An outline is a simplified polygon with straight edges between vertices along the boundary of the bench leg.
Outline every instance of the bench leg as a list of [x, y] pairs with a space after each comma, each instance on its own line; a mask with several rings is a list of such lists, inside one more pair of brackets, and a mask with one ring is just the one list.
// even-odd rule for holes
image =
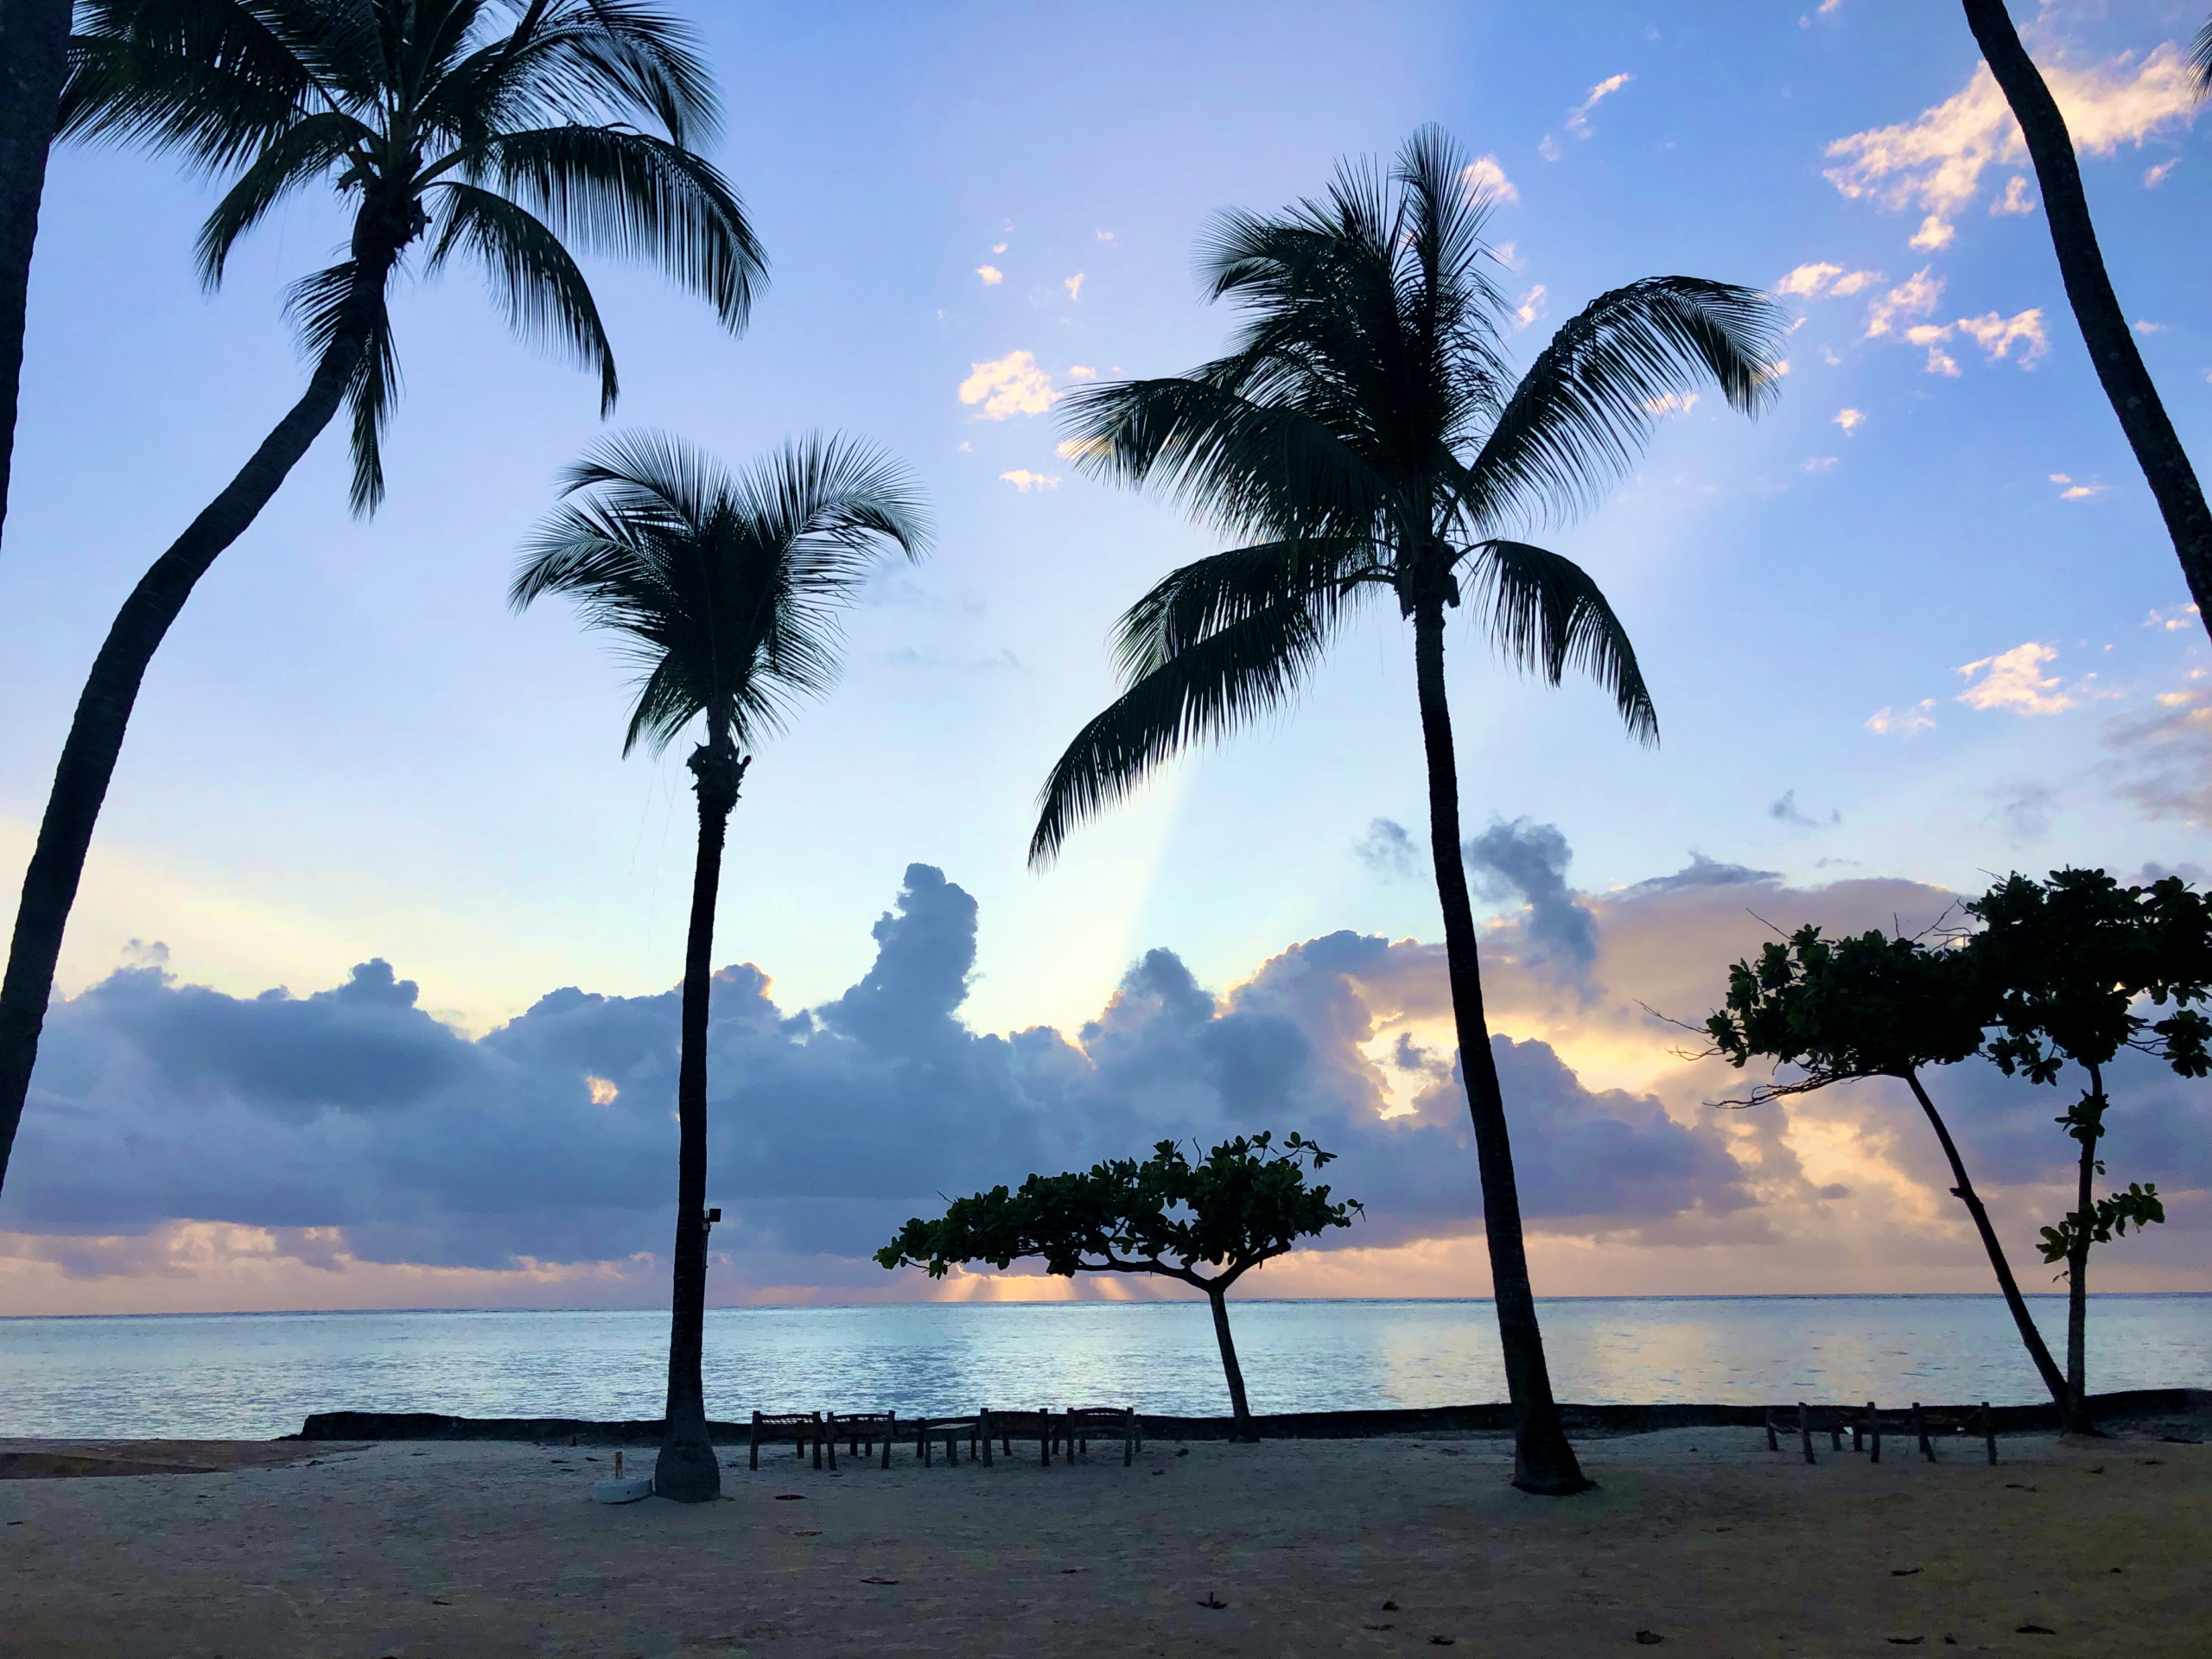
[[1764, 1424], [1768, 1447], [1770, 1452], [1778, 1452], [1779, 1447], [1773, 1410], [1770, 1407], [1764, 1414]]
[[1983, 1427], [1988, 1464], [1993, 1466], [1999, 1462], [1993, 1412], [1987, 1402], [1983, 1402], [1981, 1408]]
[[1816, 1460], [1812, 1443], [1808, 1410], [1805, 1403], [1802, 1402], [1798, 1405], [1798, 1426], [1804, 1462], [1808, 1465], [1816, 1465]]

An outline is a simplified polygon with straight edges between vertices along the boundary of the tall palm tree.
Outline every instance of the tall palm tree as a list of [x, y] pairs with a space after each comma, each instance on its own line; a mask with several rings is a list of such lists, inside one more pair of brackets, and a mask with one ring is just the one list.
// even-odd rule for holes
[[1445, 612], [1471, 597], [1503, 654], [1556, 684], [1569, 665], [1590, 671], [1611, 694], [1632, 734], [1656, 741], [1654, 708], [1625, 632], [1592, 578], [1566, 557], [1503, 535], [1516, 520], [1586, 506], [1630, 463], [1659, 414], [1709, 375], [1735, 407], [1753, 413], [1772, 391], [1780, 315], [1765, 295], [1681, 276], [1649, 278], [1604, 295], [1562, 327], [1516, 382], [1501, 353], [1512, 309], [1482, 269], [1486, 202], [1452, 142], [1429, 127], [1408, 142], [1387, 178], [1371, 165], [1341, 165], [1327, 194], [1270, 218], [1235, 211], [1220, 219], [1200, 253], [1207, 298], [1235, 300], [1246, 315], [1229, 354], [1179, 378], [1097, 385], [1067, 400], [1068, 452], [1092, 475], [1160, 488], [1243, 544], [1172, 572], [1120, 620], [1117, 646], [1126, 690], [1076, 737], [1042, 789], [1031, 861], [1051, 859], [1075, 823], [1132, 791], [1155, 767], [1194, 741], [1217, 739], [1288, 702], [1363, 599], [1387, 592], [1414, 626], [1418, 699], [1428, 772], [1431, 839], [1460, 1057], [1472, 1120], [1502, 1347], [1517, 1425], [1516, 1485], [1563, 1495], [1586, 1488], [1554, 1403], [1528, 1272], [1506, 1118], [1484, 1013], [1475, 925], [1462, 859], [1457, 776], [1444, 674]]
[[703, 716], [706, 738], [688, 758], [698, 800], [699, 836], [683, 976], [678, 1087], [679, 1159], [668, 1391], [655, 1490], [682, 1501], [705, 1501], [719, 1493], [719, 1469], [708, 1437], [701, 1370], [708, 1239], [706, 1075], [713, 932], [726, 824], [757, 745], [782, 728], [798, 699], [827, 691], [837, 670], [836, 614], [880, 556], [895, 549], [918, 559], [930, 533], [918, 488], [905, 468], [874, 449], [842, 438], [803, 438], [735, 477], [678, 440], [639, 433], [605, 442], [567, 473], [563, 501], [534, 534], [511, 592], [518, 610], [548, 593], [575, 599], [587, 625], [620, 634], [641, 672], [623, 749], [658, 753]]
[[[2103, 262], [2069, 130], [2055, 99], [2022, 44], [2003, 0], [1962, 0], [1969, 28], [2021, 128], [2043, 194], [2044, 209], [2065, 291], [2102, 386], [2158, 506], [2202, 624], [2212, 632], [2212, 509], [2144, 361]], [[2211, 65], [2212, 25], [2197, 46], [2200, 66]]]
[[20, 1120], [67, 920], [144, 671], [199, 579], [251, 522], [341, 406], [351, 406], [353, 511], [371, 513], [385, 491], [378, 450], [399, 384], [388, 292], [417, 248], [426, 276], [463, 255], [480, 263], [515, 331], [598, 372], [602, 414], [617, 397], [615, 362], [594, 299], [565, 244], [645, 259], [708, 301], [731, 331], [741, 329], [766, 267], [733, 189], [694, 149], [718, 120], [716, 95], [687, 29], [630, 0], [532, 0], [509, 10], [486, 0], [86, 0], [61, 112], [64, 133], [140, 143], [234, 178], [198, 238], [202, 277], [214, 286], [237, 240], [289, 196], [319, 182], [334, 188], [353, 215], [346, 257], [295, 284], [288, 305], [314, 365], [306, 391], [232, 480], [143, 575], [113, 622], [80, 696], [24, 882], [0, 1003], [0, 1182]]
[[28, 282], [48, 156], [67, 70], [72, 0], [0, 0], [0, 524], [3, 524], [9, 492], [25, 328]]

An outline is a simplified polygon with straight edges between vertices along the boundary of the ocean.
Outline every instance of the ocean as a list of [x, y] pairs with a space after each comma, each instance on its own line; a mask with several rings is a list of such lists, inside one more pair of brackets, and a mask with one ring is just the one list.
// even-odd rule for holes
[[[0, 1319], [0, 1436], [264, 1438], [297, 1431], [308, 1413], [336, 1408], [620, 1420], [659, 1416], [668, 1333], [665, 1312], [422, 1311]], [[1228, 1395], [1204, 1303], [1084, 1303], [723, 1308], [706, 1316], [705, 1376], [709, 1415], [740, 1420], [752, 1410], [897, 1408], [903, 1415], [1120, 1402], [1160, 1414], [1225, 1414]], [[2036, 1402], [2044, 1397], [1999, 1297], [1958, 1295], [1561, 1299], [1540, 1305], [1556, 1394], [1579, 1402]], [[1232, 1330], [1255, 1412], [1440, 1406], [1505, 1397], [1493, 1312], [1488, 1300], [1232, 1301]], [[2212, 1385], [2212, 1294], [2144, 1294], [2092, 1298], [2088, 1361], [2093, 1390]], [[2030, 1299], [2053, 1350], [2063, 1353], [2063, 1300]]]

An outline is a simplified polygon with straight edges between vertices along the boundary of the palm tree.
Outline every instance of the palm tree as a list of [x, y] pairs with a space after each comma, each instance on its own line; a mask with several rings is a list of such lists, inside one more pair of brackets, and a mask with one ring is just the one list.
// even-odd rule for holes
[[1649, 278], [1604, 295], [1562, 327], [1516, 383], [1500, 351], [1511, 309], [1482, 269], [1486, 203], [1452, 141], [1427, 127], [1406, 144], [1387, 179], [1372, 165], [1341, 165], [1327, 194], [1271, 218], [1235, 211], [1221, 218], [1200, 254], [1207, 298], [1234, 298], [1246, 314], [1230, 354], [1179, 378], [1096, 385], [1067, 400], [1068, 453], [1093, 476], [1159, 486], [1243, 544], [1172, 572], [1120, 620], [1117, 646], [1126, 690], [1070, 745], [1042, 790], [1032, 863], [1052, 858], [1075, 823], [1129, 793], [1157, 766], [1194, 741], [1217, 739], [1288, 702], [1363, 599], [1387, 591], [1414, 625], [1418, 696], [1428, 773], [1431, 838], [1459, 1050], [1472, 1120], [1502, 1346], [1516, 1423], [1516, 1486], [1560, 1495], [1586, 1488], [1554, 1403], [1527, 1268], [1507, 1123], [1484, 1014], [1475, 927], [1461, 852], [1457, 777], [1444, 675], [1445, 611], [1471, 597], [1503, 654], [1556, 684], [1569, 665], [1590, 671], [1611, 695], [1631, 734], [1655, 741], [1656, 718], [1628, 637], [1594, 582], [1567, 558], [1501, 534], [1516, 519], [1586, 505], [1630, 462], [1657, 416], [1707, 374], [1747, 414], [1771, 392], [1779, 313], [1765, 295], [1681, 276]]
[[618, 392], [613, 356], [594, 296], [564, 243], [645, 259], [707, 300], [731, 331], [741, 329], [766, 271], [763, 255], [731, 187], [693, 148], [719, 118], [711, 79], [684, 28], [628, 0], [529, 0], [516, 15], [483, 0], [86, 0], [61, 113], [64, 133], [141, 143], [235, 179], [199, 235], [200, 269], [213, 287], [236, 242], [287, 197], [320, 181], [334, 188], [353, 213], [347, 257], [294, 285], [289, 306], [314, 365], [306, 391], [229, 484], [149, 569], [118, 612], [80, 696], [24, 883], [0, 1001], [0, 1182], [21, 1117], [62, 938], [95, 825], [146, 667], [198, 581], [255, 518], [342, 405], [351, 406], [353, 511], [371, 513], [385, 491], [378, 447], [398, 390], [388, 292], [418, 243], [426, 276], [463, 255], [480, 263], [516, 332], [598, 372], [602, 414]]
[[23, 348], [29, 276], [49, 150], [54, 133], [60, 92], [67, 73], [72, 0], [0, 0], [0, 523], [4, 524]]
[[[2212, 631], [2212, 510], [2143, 359], [2103, 262], [2069, 130], [2055, 100], [2018, 35], [2003, 0], [1963, 0], [1967, 19], [1993, 76], [2020, 126], [2042, 190], [2045, 213], [2067, 296], [2099, 378], [2159, 508], [2202, 622]], [[2200, 74], [2212, 67], [2212, 25], [2197, 46]]]
[[641, 672], [623, 749], [659, 753], [703, 715], [706, 738], [688, 758], [698, 799], [699, 837], [683, 977], [678, 1088], [679, 1160], [668, 1392], [655, 1490], [682, 1501], [705, 1501], [719, 1493], [719, 1470], [708, 1437], [701, 1370], [708, 1238], [706, 1074], [713, 933], [726, 823], [756, 746], [781, 728], [798, 699], [827, 691], [837, 671], [836, 615], [880, 556], [894, 547], [918, 559], [927, 544], [926, 513], [910, 474], [877, 450], [840, 438], [806, 437], [735, 477], [677, 440], [642, 433], [607, 442], [565, 474], [564, 500], [536, 531], [511, 591], [518, 610], [548, 593], [575, 598], [588, 626], [620, 633]]

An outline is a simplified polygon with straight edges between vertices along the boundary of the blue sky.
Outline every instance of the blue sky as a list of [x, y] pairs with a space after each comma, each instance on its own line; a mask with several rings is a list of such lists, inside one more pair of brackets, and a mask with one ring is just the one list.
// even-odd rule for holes
[[[914, 466], [941, 525], [934, 558], [880, 582], [852, 621], [844, 683], [758, 760], [733, 823], [715, 960], [760, 963], [786, 1011], [835, 999], [870, 969], [873, 925], [917, 861], [973, 894], [982, 915], [964, 1018], [978, 1032], [1080, 1028], [1155, 946], [1223, 992], [1296, 944], [1338, 931], [1433, 941], [1433, 894], [1357, 852], [1374, 819], [1423, 822], [1407, 633], [1378, 612], [1287, 719], [1173, 769], [1139, 804], [1084, 829], [1049, 874], [1023, 868], [1034, 790], [1063, 744], [1110, 692], [1110, 621], [1161, 572], [1214, 544], [1161, 505], [1086, 482], [1057, 454], [1048, 397], [1095, 375], [1173, 373], [1213, 353], [1231, 318], [1195, 299], [1191, 252], [1210, 214], [1318, 191], [1338, 156], [1389, 152], [1421, 122], [1440, 121], [1506, 183], [1493, 223], [1527, 355], [1593, 295], [1643, 275], [1677, 271], [1790, 289], [1790, 370], [1772, 413], [1749, 423], [1709, 397], [1662, 425], [1645, 463], [1598, 512], [1541, 537], [1597, 575], [1632, 632], [1659, 705], [1662, 746], [1632, 747], [1593, 686], [1547, 690], [1503, 673], [1471, 630], [1450, 641], [1466, 828], [1524, 817], [1560, 830], [1571, 888], [1599, 897], [1709, 857], [1801, 896], [1843, 878], [1963, 892], [2005, 869], [2205, 862], [2206, 638], [2064, 304], [2031, 177], [1976, 89], [1977, 54], [1955, 11], [1916, 3], [1508, 6], [700, 7], [731, 116], [719, 153], [768, 245], [774, 281], [743, 338], [643, 273], [593, 267], [624, 377], [618, 423], [665, 426], [735, 461], [814, 427], [864, 434]], [[465, 274], [399, 296], [404, 397], [386, 456], [391, 499], [372, 524], [346, 517], [342, 446], [329, 436], [197, 594], [149, 677], [67, 943], [60, 990], [73, 996], [161, 941], [176, 979], [228, 995], [328, 989], [373, 957], [420, 984], [420, 1007], [479, 1035], [562, 987], [644, 998], [677, 977], [692, 822], [679, 761], [621, 760], [622, 671], [555, 605], [516, 620], [502, 604], [515, 549], [565, 463], [601, 430], [588, 378], [518, 346]], [[189, 245], [209, 192], [160, 160], [71, 149], [54, 166], [39, 244], [15, 486], [0, 562], [0, 872], [12, 893], [82, 671], [128, 584], [247, 454], [301, 385], [276, 296], [334, 239], [335, 220], [302, 203], [245, 247], [220, 296], [199, 291]], [[2183, 228], [2204, 224], [2212, 178], [2173, 58], [2203, 19], [2187, 6], [2049, 5], [2028, 34], [2086, 141], [2083, 170], [2112, 274], [2184, 441], [2201, 451], [2212, 393], [2204, 275]], [[1529, 1023], [1596, 1087], [1661, 1088], [1659, 1051], [1560, 1008]], [[1526, 927], [1520, 891], [1498, 887], [1501, 927]]]

